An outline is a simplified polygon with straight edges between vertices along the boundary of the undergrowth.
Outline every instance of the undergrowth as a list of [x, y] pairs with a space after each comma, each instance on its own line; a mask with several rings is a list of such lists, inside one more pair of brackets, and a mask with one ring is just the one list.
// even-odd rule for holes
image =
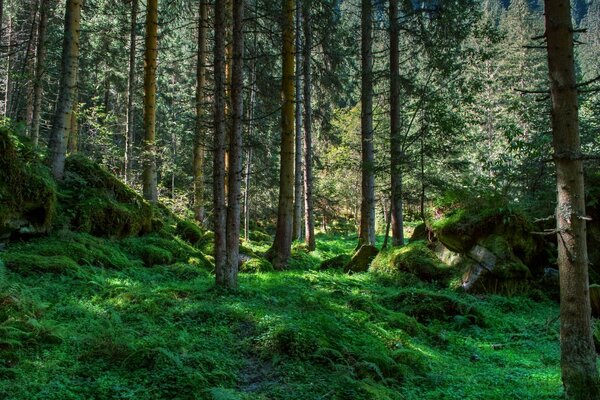
[[[317, 251], [309, 253], [297, 245], [293, 253], [293, 269], [285, 272], [260, 272], [241, 275], [238, 293], [223, 293], [213, 288], [214, 277], [188, 242], [156, 234], [116, 241], [67, 232], [60, 236], [12, 246], [0, 256], [0, 316], [0, 398], [19, 400], [44, 399], [308, 399], [559, 399], [560, 393], [557, 306], [549, 302], [535, 302], [524, 297], [474, 296], [458, 294], [407, 275], [345, 274], [337, 270], [319, 271], [320, 263], [339, 254], [350, 254], [356, 242], [355, 237], [318, 236]], [[51, 274], [14, 267], [16, 254], [44, 257], [67, 257], [73, 261], [72, 271], [55, 271]], [[247, 242], [243, 244], [259, 256], [266, 251], [266, 243]]]

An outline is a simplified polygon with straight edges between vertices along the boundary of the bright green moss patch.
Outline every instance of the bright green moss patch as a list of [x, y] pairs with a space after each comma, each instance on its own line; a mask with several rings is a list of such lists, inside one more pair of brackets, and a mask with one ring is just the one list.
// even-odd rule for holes
[[43, 256], [36, 254], [11, 253], [2, 255], [5, 263], [8, 268], [23, 275], [27, 275], [39, 273], [69, 274], [78, 270], [79, 269], [79, 265], [69, 257], [61, 255]]
[[184, 240], [191, 244], [196, 244], [203, 236], [203, 232], [198, 225], [193, 222], [185, 220], [179, 220], [176, 225], [175, 234], [182, 238]]
[[370, 271], [383, 274], [396, 274], [402, 272], [411, 273], [423, 280], [428, 281], [437, 281], [447, 279], [450, 275], [450, 268], [441, 262], [431, 249], [428, 248], [426, 243], [422, 241], [415, 241], [404, 246], [380, 252], [373, 261], [370, 267]]
[[259, 257], [255, 257], [248, 260], [242, 263], [240, 267], [240, 272], [250, 273], [265, 272], [270, 272], [274, 270], [273, 266], [268, 260]]

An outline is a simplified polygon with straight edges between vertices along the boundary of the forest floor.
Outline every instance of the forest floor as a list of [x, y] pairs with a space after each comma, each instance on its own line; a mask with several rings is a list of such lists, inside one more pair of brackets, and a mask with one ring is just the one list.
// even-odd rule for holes
[[[339, 271], [318, 271], [321, 260], [353, 250], [356, 237], [319, 235], [317, 251], [309, 254], [297, 246], [289, 271], [240, 275], [240, 290], [234, 294], [215, 291], [211, 271], [183, 263], [146, 268], [138, 264], [119, 269], [84, 266], [68, 273], [22, 274], [3, 268], [0, 278], [0, 303], [3, 323], [0, 327], [0, 398], [17, 400], [48, 399], [64, 400], [77, 399], [423, 399], [559, 399], [562, 393], [559, 371], [558, 306], [541, 295], [533, 297], [471, 296], [426, 284], [408, 276], [392, 278], [366, 273], [349, 275]], [[248, 244], [257, 251], [266, 250], [266, 245]]]

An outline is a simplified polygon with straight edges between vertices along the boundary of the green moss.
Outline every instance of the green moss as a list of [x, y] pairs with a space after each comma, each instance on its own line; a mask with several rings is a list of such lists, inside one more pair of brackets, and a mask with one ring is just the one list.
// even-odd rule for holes
[[67, 158], [65, 168], [65, 178], [60, 188], [61, 196], [61, 211], [67, 219], [66, 223], [75, 230], [99, 236], [117, 237], [119, 238], [144, 234], [154, 230], [152, 206], [139, 195], [109, 172], [95, 163], [80, 155], [74, 155]]
[[26, 230], [28, 224], [36, 231], [45, 231], [49, 229], [56, 212], [57, 196], [56, 186], [48, 168], [44, 165], [40, 156], [35, 151], [28, 139], [15, 135], [5, 127], [0, 127], [0, 184], [0, 235], [5, 231], [19, 230], [24, 224]]
[[184, 240], [191, 244], [196, 244], [202, 237], [204, 233], [203, 232], [198, 225], [193, 222], [185, 220], [179, 220], [176, 226], [175, 233]]
[[373, 260], [379, 252], [377, 248], [373, 246], [369, 245], [363, 245], [352, 257], [349, 263], [344, 266], [344, 272], [365, 272], [368, 270], [369, 266]]
[[181, 239], [165, 232], [152, 234], [139, 237], [123, 239], [120, 243], [122, 250], [142, 260], [147, 267], [156, 265], [167, 264], [174, 262], [187, 262], [191, 259], [195, 259], [208, 268], [210, 263], [199, 250], [189, 244]]
[[8, 268], [22, 275], [29, 275], [39, 273], [67, 274], [75, 272], [79, 269], [79, 265], [69, 257], [60, 255], [56, 256], [43, 256], [36, 254], [11, 253], [1, 255], [5, 263]]
[[341, 269], [350, 262], [351, 256], [347, 254], [341, 254], [326, 260], [321, 263], [319, 268], [320, 270], [337, 269]]
[[248, 237], [251, 241], [258, 242], [270, 242], [273, 240], [272, 236], [265, 232], [258, 230], [251, 230], [248, 236]]
[[240, 267], [240, 272], [251, 273], [266, 272], [270, 272], [274, 270], [273, 265], [267, 260], [263, 258], [257, 257], [259, 258], [252, 258], [244, 262]]
[[369, 270], [373, 272], [384, 274], [395, 274], [401, 272], [406, 272], [414, 274], [421, 279], [426, 281], [443, 280], [449, 277], [450, 273], [450, 268], [441, 262], [431, 249], [428, 248], [426, 243], [422, 241], [416, 241], [400, 247], [381, 252], [373, 261]]
[[214, 239], [215, 237], [214, 232], [210, 231], [206, 231], [199, 241], [196, 243], [196, 247], [201, 250], [203, 254], [214, 256]]

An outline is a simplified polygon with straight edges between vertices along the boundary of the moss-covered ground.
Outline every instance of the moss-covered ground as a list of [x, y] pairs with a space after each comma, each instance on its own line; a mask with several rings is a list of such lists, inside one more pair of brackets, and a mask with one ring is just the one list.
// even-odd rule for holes
[[[386, 277], [371, 273], [344, 274], [338, 270], [318, 271], [321, 261], [353, 249], [356, 237], [318, 236], [318, 250], [310, 254], [296, 245], [290, 271], [241, 274], [239, 293], [216, 292], [210, 270], [204, 263], [182, 261], [182, 257], [165, 257], [165, 265], [144, 266], [144, 261], [137, 259], [134, 244], [69, 235], [56, 238], [61, 246], [72, 245], [63, 258], [77, 257], [66, 269], [50, 269], [48, 273], [2, 266], [0, 284], [0, 398], [18, 400], [47, 399], [395, 399], [560, 399], [557, 305], [546, 300], [517, 297], [473, 297], [424, 283], [409, 275]], [[8, 249], [0, 258], [16, 259], [20, 250], [42, 258], [52, 247], [52, 237]], [[80, 253], [86, 246], [98, 261], [86, 260]], [[264, 251], [267, 244], [245, 243], [256, 252]]]

